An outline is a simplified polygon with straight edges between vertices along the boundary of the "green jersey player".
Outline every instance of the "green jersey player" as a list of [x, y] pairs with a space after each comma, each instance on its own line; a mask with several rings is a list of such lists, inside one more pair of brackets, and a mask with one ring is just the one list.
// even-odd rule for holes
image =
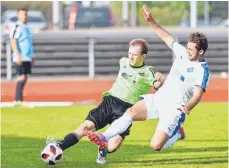
[[[60, 142], [56, 143], [64, 150], [78, 143], [81, 138], [91, 131], [96, 131], [103, 128], [108, 124], [110, 124], [115, 120], [122, 116], [127, 109], [140, 100], [140, 96], [148, 93], [153, 86], [156, 90], [160, 88], [164, 81], [164, 77], [161, 73], [157, 72], [154, 67], [145, 65], [144, 60], [148, 52], [148, 45], [146, 41], [142, 39], [135, 39], [130, 42], [129, 47], [129, 58], [121, 58], [119, 62], [120, 68], [118, 76], [111, 89], [103, 93], [103, 99], [101, 103], [96, 108], [91, 110], [83, 123], [74, 131], [68, 134]], [[122, 134], [116, 136], [109, 140], [107, 148], [99, 149], [97, 159], [97, 164], [102, 164], [106, 163], [106, 154], [113, 152], [119, 148], [125, 137], [129, 135], [131, 125]], [[45, 142], [49, 144], [49, 141]]]

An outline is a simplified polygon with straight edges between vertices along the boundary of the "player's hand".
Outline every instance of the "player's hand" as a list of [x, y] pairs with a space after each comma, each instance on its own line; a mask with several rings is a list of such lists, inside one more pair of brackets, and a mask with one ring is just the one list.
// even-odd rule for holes
[[36, 60], [35, 58], [32, 58], [32, 64], [34, 64]]
[[21, 57], [18, 57], [16, 63], [17, 65], [21, 66], [22, 64]]
[[184, 106], [177, 109], [187, 114], [190, 114], [190, 111]]
[[152, 24], [155, 22], [153, 18], [150, 10], [146, 4], [144, 4], [143, 7], [143, 13], [144, 19], [148, 22]]
[[155, 77], [157, 81], [158, 82], [162, 84], [164, 83], [165, 79], [165, 77], [162, 73], [158, 72], [155, 74]]

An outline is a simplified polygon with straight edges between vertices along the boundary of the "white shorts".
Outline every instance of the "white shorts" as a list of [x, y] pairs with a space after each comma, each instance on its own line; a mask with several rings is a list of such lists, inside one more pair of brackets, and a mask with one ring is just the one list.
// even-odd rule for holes
[[143, 98], [143, 99], [147, 107], [147, 120], [151, 119], [155, 119], [159, 118], [159, 121], [157, 126], [157, 130], [161, 130], [168, 134], [171, 137], [176, 134], [176, 133], [179, 129], [181, 124], [184, 122], [185, 118], [185, 113], [184, 113], [177, 109], [181, 107], [181, 105], [180, 104], [176, 104], [165, 102], [167, 103], [161, 102], [159, 102], [156, 95], [154, 94], [148, 94], [140, 96]]

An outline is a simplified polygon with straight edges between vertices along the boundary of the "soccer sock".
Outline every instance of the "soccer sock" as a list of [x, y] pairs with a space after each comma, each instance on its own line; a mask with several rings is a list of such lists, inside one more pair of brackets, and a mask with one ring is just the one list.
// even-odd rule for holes
[[16, 90], [15, 101], [23, 101], [23, 89], [26, 82], [24, 81], [18, 81], [17, 83]]
[[104, 148], [104, 149], [99, 148], [99, 152], [101, 156], [105, 157], [107, 154], [107, 153], [111, 153], [108, 151], [108, 148]]
[[179, 133], [177, 133], [169, 139], [163, 147], [162, 149], [166, 149], [170, 147], [175, 144], [175, 142], [181, 138], [181, 134]]
[[132, 123], [132, 118], [130, 116], [129, 117], [127, 113], [126, 113], [118, 119], [113, 122], [103, 134], [106, 138], [108, 140], [113, 137], [124, 132]]
[[63, 150], [64, 150], [74, 145], [79, 142], [79, 138], [77, 134], [73, 132], [74, 133], [70, 133], [64, 137], [64, 139], [60, 141], [60, 145], [62, 149]]

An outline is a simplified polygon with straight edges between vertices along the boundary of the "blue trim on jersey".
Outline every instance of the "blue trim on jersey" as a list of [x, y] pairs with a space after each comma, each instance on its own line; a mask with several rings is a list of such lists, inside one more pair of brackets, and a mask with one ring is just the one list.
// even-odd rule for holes
[[200, 60], [200, 62], [207, 62], [205, 61], [207, 60], [204, 59]]
[[174, 130], [173, 133], [170, 138], [174, 136], [180, 128], [181, 124], [184, 123], [185, 119], [185, 114], [186, 113], [182, 112], [181, 116], [178, 122], [178, 124]]
[[208, 84], [209, 76], [209, 66], [208, 68], [207, 64], [202, 64], [200, 65], [204, 68], [204, 72], [203, 79], [201, 84], [201, 88], [205, 90], [206, 88], [207, 82]]
[[186, 80], [185, 79], [185, 78], [182, 74], [180, 77], [181, 82], [182, 81]]

